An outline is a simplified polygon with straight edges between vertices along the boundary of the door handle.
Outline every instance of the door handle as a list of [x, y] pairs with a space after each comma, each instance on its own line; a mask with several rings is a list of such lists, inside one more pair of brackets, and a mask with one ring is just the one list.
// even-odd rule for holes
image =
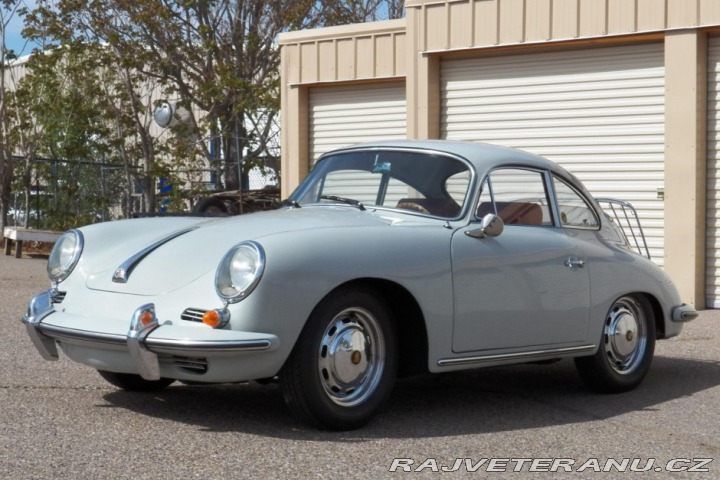
[[585, 264], [585, 260], [577, 258], [571, 257], [567, 259], [566, 258], [565, 265], [568, 267], [572, 269], [577, 268], [584, 268]]

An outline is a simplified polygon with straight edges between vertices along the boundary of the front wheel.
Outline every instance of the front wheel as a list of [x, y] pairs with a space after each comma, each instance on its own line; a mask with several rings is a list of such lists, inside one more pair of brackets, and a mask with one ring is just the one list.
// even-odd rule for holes
[[111, 384], [126, 391], [143, 392], [156, 392], [164, 389], [175, 381], [172, 379], [162, 378], [158, 380], [149, 380], [143, 379], [140, 375], [111, 372], [98, 369], [98, 373], [107, 381]]
[[369, 289], [356, 288], [339, 290], [321, 302], [312, 313], [297, 343], [280, 374], [280, 386], [287, 404], [298, 417], [317, 428], [332, 430], [348, 430], [358, 428], [369, 422], [389, 396], [396, 376], [397, 354], [394, 325], [389, 309], [374, 291]]
[[615, 301], [606, 315], [599, 349], [594, 356], [575, 358], [575, 364], [583, 381], [594, 390], [605, 393], [617, 393], [632, 390], [640, 384], [649, 370], [653, 358], [656, 336], [656, 330], [653, 310], [648, 300], [642, 296], [624, 296]]

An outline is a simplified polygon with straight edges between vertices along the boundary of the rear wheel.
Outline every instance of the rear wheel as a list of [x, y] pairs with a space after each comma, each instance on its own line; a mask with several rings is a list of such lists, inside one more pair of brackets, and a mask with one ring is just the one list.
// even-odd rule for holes
[[318, 305], [312, 314], [295, 347], [280, 374], [280, 385], [287, 404], [298, 417], [317, 428], [333, 430], [346, 430], [358, 428], [368, 423], [390, 395], [396, 374], [397, 360], [394, 325], [387, 305], [370, 289], [344, 289], [333, 294]]
[[175, 381], [172, 379], [162, 378], [158, 380], [146, 380], [139, 375], [133, 374], [120, 373], [98, 370], [98, 373], [107, 381], [111, 384], [126, 391], [145, 392], [151, 392], [163, 390]]
[[636, 388], [642, 381], [649, 370], [653, 358], [656, 336], [655, 319], [649, 300], [642, 296], [623, 296], [614, 302], [606, 315], [599, 349], [594, 356], [576, 358], [575, 362], [579, 373], [586, 384], [596, 391], [608, 393], [618, 393]]

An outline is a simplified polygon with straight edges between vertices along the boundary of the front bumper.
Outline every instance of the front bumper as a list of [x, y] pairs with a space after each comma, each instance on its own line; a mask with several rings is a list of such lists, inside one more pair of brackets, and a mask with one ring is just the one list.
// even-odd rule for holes
[[[175, 326], [168, 322], [160, 324], [155, 316], [154, 304], [147, 304], [138, 308], [129, 323], [113, 321], [111, 325], [104, 325], [104, 331], [99, 331], [98, 322], [92, 322], [84, 317], [57, 311], [53, 300], [56, 292], [50, 290], [37, 295], [29, 302], [28, 311], [22, 320], [34, 345], [42, 357], [47, 360], [59, 360], [58, 344], [62, 345], [66, 353], [73, 359], [92, 366], [120, 371], [130, 370], [148, 380], [156, 380], [164, 376], [160, 357], [206, 357], [223, 359], [225, 363], [239, 355], [256, 352], [270, 352], [277, 349], [279, 342], [276, 336], [268, 334], [196, 327]], [[244, 380], [266, 376], [260, 368], [246, 371]], [[221, 373], [219, 378], [210, 374], [208, 381], [234, 381], [240, 378], [224, 378]], [[152, 316], [145, 325], [141, 319], [145, 311]]]

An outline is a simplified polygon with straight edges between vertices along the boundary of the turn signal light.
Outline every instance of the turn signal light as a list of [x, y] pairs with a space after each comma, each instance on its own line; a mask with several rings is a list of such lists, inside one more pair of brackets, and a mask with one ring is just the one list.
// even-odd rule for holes
[[221, 328], [227, 324], [230, 318], [230, 312], [226, 309], [217, 309], [205, 312], [202, 318], [203, 323], [213, 328]]
[[214, 310], [210, 310], [212, 311], [208, 311], [204, 314], [202, 319], [204, 324], [214, 328], [220, 323], [220, 315]]
[[155, 318], [153, 314], [150, 310], [145, 310], [141, 315], [140, 319], [140, 323], [144, 326], [148, 326], [149, 325], [153, 322]]

